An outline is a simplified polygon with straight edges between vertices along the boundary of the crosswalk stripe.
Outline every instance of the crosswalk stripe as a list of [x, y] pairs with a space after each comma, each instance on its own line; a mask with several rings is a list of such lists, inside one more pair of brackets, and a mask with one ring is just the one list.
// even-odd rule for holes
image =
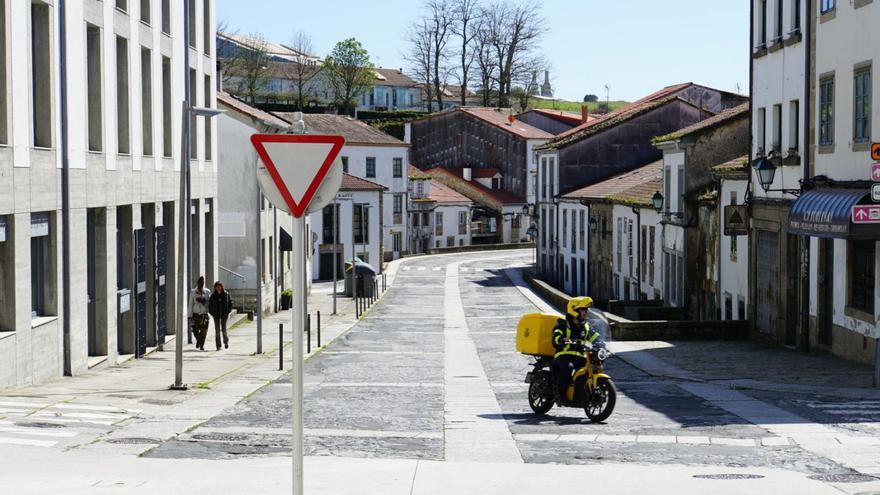
[[[129, 416], [123, 415], [114, 415], [94, 413], [64, 412], [66, 413], [60, 413], [65, 417], [81, 419], [117, 420], [124, 419]], [[46, 411], [42, 412], [36, 414], [40, 415], [56, 415], [57, 413]]]
[[125, 418], [121, 418], [117, 420], [78, 419], [74, 419], [59, 417], [49, 414], [37, 414], [29, 417], [33, 418], [37, 418], [51, 422], [81, 424], [95, 424], [107, 426], [111, 426], [115, 423]]
[[57, 431], [45, 430], [34, 428], [22, 428], [4, 427], [0, 426], [0, 433], [13, 433], [31, 436], [57, 437], [62, 438], [71, 438], [77, 436], [78, 432], [68, 431]]
[[20, 445], [25, 446], [48, 447], [52, 447], [58, 443], [55, 441], [43, 440], [29, 439], [25, 439], [6, 437], [0, 437], [0, 444]]
[[41, 409], [49, 406], [50, 404], [33, 403], [21, 402], [14, 402], [0, 401], [0, 406], [5, 407], [21, 408], [36, 409]]
[[408, 271], [412, 269], [412, 267], [410, 266], [405, 266], [401, 269], [403, 269], [403, 271]]
[[137, 414], [141, 412], [141, 410], [131, 409], [126, 409], [110, 406], [105, 406], [83, 405], [66, 403], [68, 404], [60, 404], [48, 407], [51, 409], [77, 410], [86, 411], [98, 411], [119, 414]]
[[433, 266], [432, 271], [439, 271], [443, 268], [441, 267], [434, 267]]
[[419, 271], [425, 271], [427, 267], [421, 266], [416, 269]]

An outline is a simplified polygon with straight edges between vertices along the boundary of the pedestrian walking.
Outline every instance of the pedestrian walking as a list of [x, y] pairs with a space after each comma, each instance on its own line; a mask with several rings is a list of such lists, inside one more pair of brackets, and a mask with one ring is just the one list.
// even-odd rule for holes
[[214, 291], [211, 293], [208, 306], [209, 312], [214, 319], [215, 333], [215, 342], [217, 351], [221, 349], [221, 331], [222, 333], [222, 343], [227, 350], [228, 348], [227, 320], [233, 306], [233, 301], [229, 293], [225, 291], [225, 288], [222, 282], [216, 281], [214, 285]]
[[190, 325], [196, 340], [196, 348], [204, 351], [204, 344], [207, 334], [209, 321], [208, 306], [211, 291], [205, 287], [205, 280], [203, 276], [200, 276], [197, 281], [197, 286], [191, 292], [189, 299], [189, 315]]

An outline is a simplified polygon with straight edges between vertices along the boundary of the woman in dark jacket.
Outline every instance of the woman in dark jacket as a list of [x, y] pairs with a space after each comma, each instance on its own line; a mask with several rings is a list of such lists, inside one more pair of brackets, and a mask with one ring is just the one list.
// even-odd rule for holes
[[227, 318], [233, 307], [233, 301], [230, 295], [226, 292], [223, 284], [218, 280], [214, 285], [214, 291], [211, 293], [208, 305], [209, 314], [213, 317], [215, 325], [215, 341], [217, 350], [221, 350], [221, 331], [224, 346], [228, 349]]

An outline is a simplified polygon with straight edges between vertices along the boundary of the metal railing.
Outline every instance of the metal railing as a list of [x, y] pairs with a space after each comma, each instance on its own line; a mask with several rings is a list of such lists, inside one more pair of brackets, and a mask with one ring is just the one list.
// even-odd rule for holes
[[246, 277], [236, 272], [221, 265], [218, 265], [218, 268], [223, 271], [228, 273], [242, 280], [243, 281], [247, 281]]

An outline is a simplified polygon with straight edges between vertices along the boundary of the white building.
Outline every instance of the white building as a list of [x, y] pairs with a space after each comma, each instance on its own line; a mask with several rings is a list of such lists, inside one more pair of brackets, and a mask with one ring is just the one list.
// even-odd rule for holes
[[358, 111], [369, 110], [397, 111], [402, 110], [421, 110], [422, 104], [422, 87], [405, 74], [402, 69], [394, 69], [376, 68], [374, 72], [375, 78], [373, 86], [360, 96]]
[[749, 191], [749, 176], [750, 172], [748, 156], [744, 156], [713, 167], [713, 173], [718, 184], [718, 200], [721, 213], [718, 217], [718, 247], [717, 255], [718, 265], [717, 272], [719, 291], [721, 298], [721, 320], [748, 320], [749, 284], [749, 235], [725, 235], [725, 222], [729, 221], [734, 212], [724, 208], [743, 205]]
[[275, 116], [250, 106], [226, 93], [218, 93], [218, 106], [227, 112], [218, 118], [219, 149], [222, 172], [218, 174], [219, 192], [218, 205], [219, 277], [233, 297], [236, 306], [252, 310], [256, 308], [258, 277], [261, 290], [263, 311], [278, 311], [281, 292], [291, 286], [290, 230], [293, 217], [269, 203], [261, 193], [256, 174], [259, 159], [250, 141], [250, 135], [289, 132], [291, 124]]
[[[384, 186], [381, 217], [375, 217], [382, 234], [378, 240], [380, 244], [380, 254], [371, 257], [371, 263], [375, 264], [377, 269], [382, 262], [397, 259], [407, 252], [406, 240], [408, 240], [406, 212], [408, 184], [407, 169], [409, 165], [409, 145], [358, 120], [344, 116], [324, 114], [303, 114], [308, 134], [327, 134], [340, 135], [345, 138], [345, 144], [340, 154], [345, 172], [350, 174]], [[282, 113], [280, 117], [291, 120], [290, 114]]]
[[[180, 304], [185, 296], [177, 292], [180, 152], [185, 70], [192, 77], [189, 91], [196, 106], [213, 106], [216, 81], [214, 71], [214, 0], [193, 1], [192, 23], [184, 25], [183, 3], [169, 0], [150, 2], [84, 0], [66, 3], [66, 39], [59, 39], [61, 17], [55, 1], [1, 2], [0, 99], [0, 387], [28, 385], [116, 363], [125, 355], [140, 355], [163, 342], [183, 320]], [[194, 117], [192, 156], [192, 214], [194, 240], [192, 277], [216, 278], [216, 132], [211, 123]], [[60, 42], [66, 43], [66, 102], [61, 101], [62, 79]], [[184, 29], [191, 31], [190, 68], [183, 68]], [[64, 164], [69, 164], [69, 183], [65, 189], [62, 178]]]
[[[348, 174], [344, 172], [342, 185], [334, 203], [309, 216], [314, 235], [309, 236], [312, 242], [311, 268], [314, 279], [331, 280], [334, 276], [334, 250], [336, 255], [336, 275], [341, 281], [344, 273], [344, 260], [351, 260], [353, 255], [372, 266], [377, 272], [381, 272], [382, 234], [382, 225], [379, 220], [383, 214], [386, 188], [380, 184]], [[334, 224], [337, 231], [334, 234]]]

